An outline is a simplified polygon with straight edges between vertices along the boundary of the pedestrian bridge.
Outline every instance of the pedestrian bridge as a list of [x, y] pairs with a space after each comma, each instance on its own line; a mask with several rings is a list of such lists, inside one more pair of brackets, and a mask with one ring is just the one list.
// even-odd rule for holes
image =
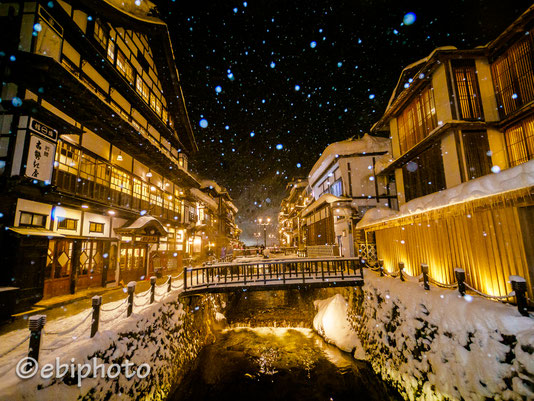
[[323, 258], [267, 259], [260, 261], [241, 263], [230, 262], [207, 265], [200, 267], [189, 267], [184, 269], [182, 297], [204, 293], [214, 293], [244, 291], [257, 291], [331, 287], [358, 286], [363, 286], [363, 265], [358, 258], [345, 258], [333, 257], [331, 258]]

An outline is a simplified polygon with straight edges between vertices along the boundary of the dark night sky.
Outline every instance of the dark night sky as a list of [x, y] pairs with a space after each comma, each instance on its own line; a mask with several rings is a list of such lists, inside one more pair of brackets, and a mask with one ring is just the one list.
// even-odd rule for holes
[[[384, 110], [402, 69], [407, 65], [426, 56], [437, 46], [452, 45], [463, 49], [485, 44], [499, 34], [530, 5], [531, 1], [511, 0], [421, 2], [362, 0], [322, 2], [313, 0], [301, 1], [264, 0], [260, 1], [179, 1], [158, 1], [161, 16], [168, 24], [188, 110], [200, 151], [192, 160], [192, 170], [227, 187], [239, 210], [238, 225], [244, 229], [242, 240], [253, 242], [253, 232], [258, 231], [253, 222], [256, 217], [270, 216], [274, 221], [288, 180], [295, 176], [306, 176], [324, 148], [330, 143], [367, 132]], [[403, 24], [403, 17], [410, 12], [417, 16], [412, 25]], [[207, 128], [200, 127], [201, 119], [207, 120]]]

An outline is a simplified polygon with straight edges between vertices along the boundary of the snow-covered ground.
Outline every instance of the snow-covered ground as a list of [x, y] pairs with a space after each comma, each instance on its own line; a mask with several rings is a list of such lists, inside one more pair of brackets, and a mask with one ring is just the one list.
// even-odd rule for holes
[[43, 379], [38, 375], [22, 381], [16, 374], [16, 364], [28, 353], [28, 340], [6, 355], [2, 355], [27, 336], [28, 330], [15, 331], [2, 336], [0, 345], [0, 400], [72, 400], [83, 396], [101, 400], [109, 395], [111, 400], [124, 399], [123, 394], [128, 394], [128, 399], [164, 399], [168, 393], [184, 365], [195, 358], [200, 348], [212, 337], [210, 323], [217, 319], [214, 298], [210, 296], [203, 297], [199, 305], [187, 313], [178, 299], [181, 288], [175, 288], [170, 292], [166, 293], [166, 284], [156, 287], [156, 303], [149, 304], [150, 292], [135, 295], [133, 316], [126, 317], [126, 305], [124, 300], [103, 305], [100, 329], [94, 338], [90, 338], [91, 310], [46, 324], [39, 359], [40, 368], [48, 363], [54, 364], [57, 356], [60, 364], [79, 364], [92, 363], [93, 359], [107, 367], [113, 364], [120, 364], [127, 360], [133, 364], [133, 371], [146, 362], [150, 367], [150, 373], [145, 379], [127, 378], [124, 370], [115, 378], [102, 379], [90, 377], [81, 380], [81, 386], [77, 386], [77, 378], [70, 380]]

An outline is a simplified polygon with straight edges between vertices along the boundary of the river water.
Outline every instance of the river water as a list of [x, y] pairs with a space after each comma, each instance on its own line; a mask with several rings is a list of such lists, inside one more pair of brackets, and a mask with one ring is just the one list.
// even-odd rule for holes
[[387, 388], [374, 373], [367, 363], [355, 360], [350, 355], [327, 343], [310, 329], [269, 328], [236, 328], [223, 331], [215, 343], [204, 348], [199, 355], [191, 371], [187, 374], [177, 390], [169, 397], [168, 401], [203, 400], [267, 401], [280, 400], [326, 401], [333, 400], [377, 400], [384, 401], [401, 399], [394, 391]]

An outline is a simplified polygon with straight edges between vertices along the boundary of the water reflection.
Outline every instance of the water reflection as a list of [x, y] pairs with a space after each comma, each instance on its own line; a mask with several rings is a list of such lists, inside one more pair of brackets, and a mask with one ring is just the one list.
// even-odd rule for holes
[[216, 343], [205, 348], [200, 354], [191, 372], [186, 376], [178, 389], [169, 399], [173, 401], [192, 400], [240, 400], [255, 401], [270, 400], [395, 400], [400, 398], [394, 396], [374, 374], [365, 362], [356, 361], [349, 355], [326, 343], [310, 329], [260, 328], [243, 328], [223, 331]]

